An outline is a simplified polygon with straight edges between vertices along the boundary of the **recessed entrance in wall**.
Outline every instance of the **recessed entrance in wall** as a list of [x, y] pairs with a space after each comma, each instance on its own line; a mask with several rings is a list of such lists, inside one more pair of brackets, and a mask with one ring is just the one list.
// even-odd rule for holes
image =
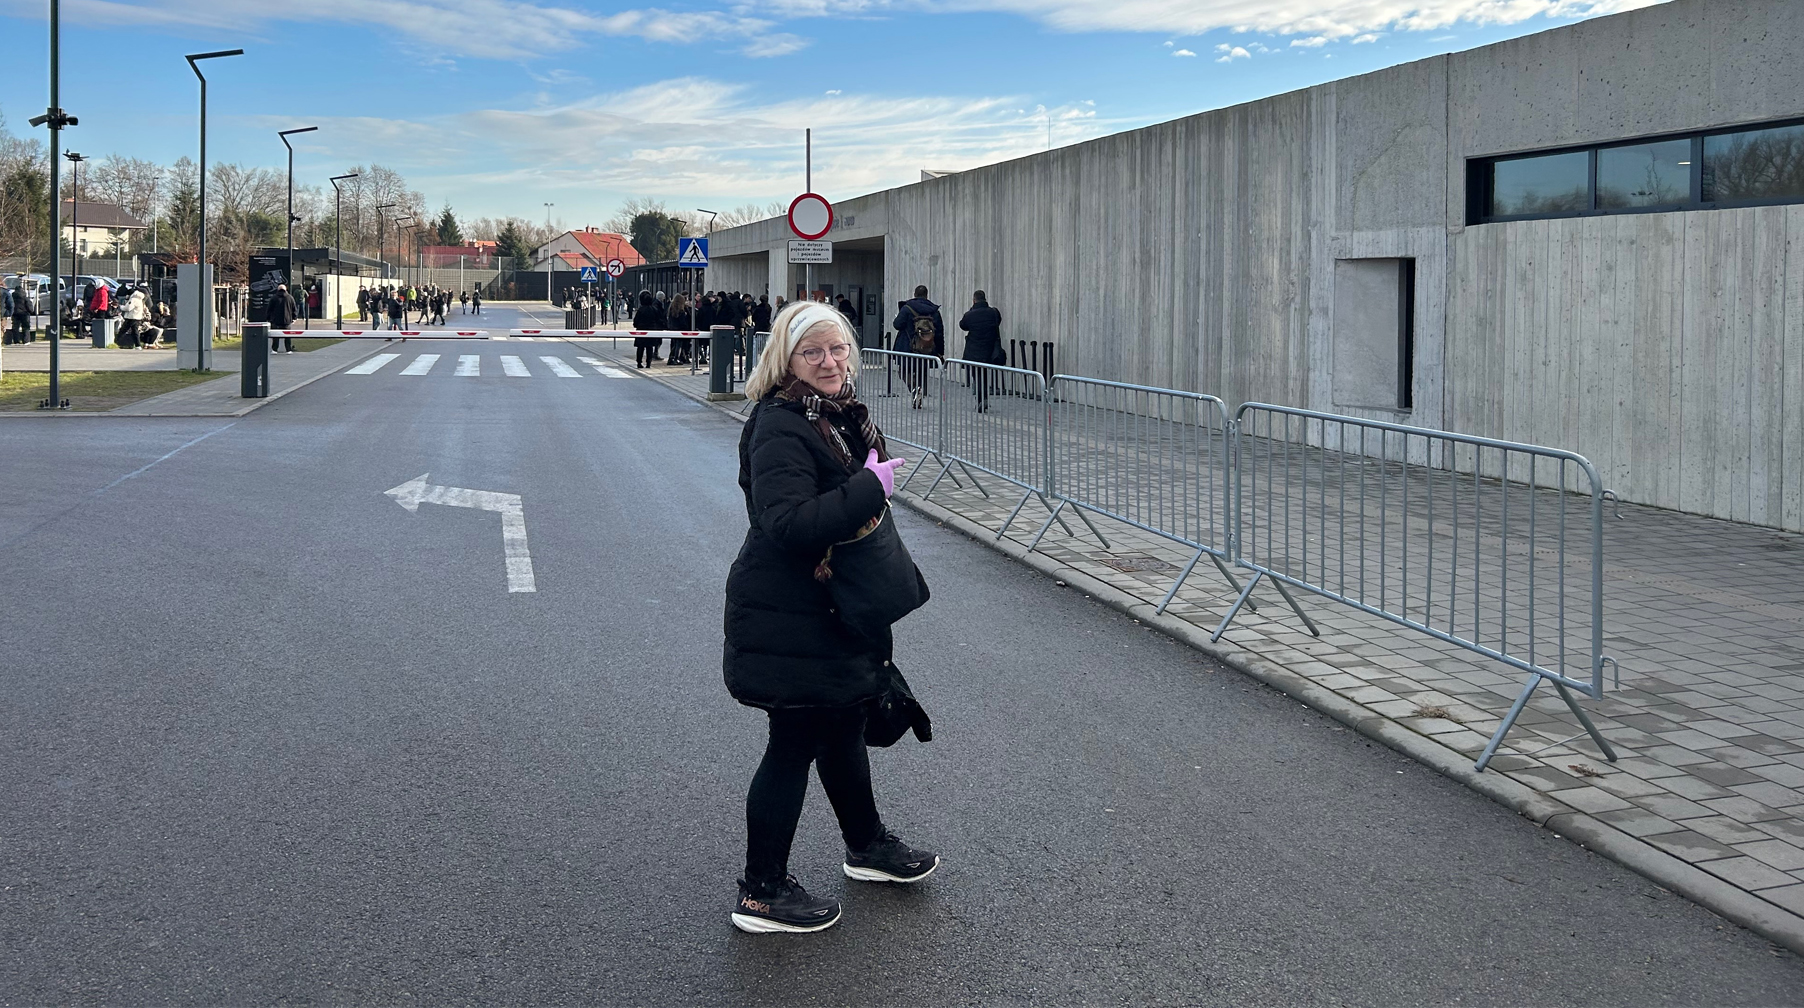
[[1334, 273], [1332, 398], [1335, 406], [1406, 411], [1413, 407], [1413, 372], [1415, 329], [1415, 258], [1373, 258], [1336, 260]]

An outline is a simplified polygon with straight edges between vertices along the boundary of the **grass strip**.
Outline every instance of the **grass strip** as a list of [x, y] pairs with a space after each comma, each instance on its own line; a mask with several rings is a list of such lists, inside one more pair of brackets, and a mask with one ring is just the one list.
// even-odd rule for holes
[[[70, 400], [70, 410], [85, 412], [105, 411], [188, 386], [225, 377], [229, 372], [196, 373], [187, 371], [75, 371], [61, 373], [60, 394]], [[0, 412], [31, 412], [49, 395], [49, 376], [47, 372], [13, 371], [0, 376]]]

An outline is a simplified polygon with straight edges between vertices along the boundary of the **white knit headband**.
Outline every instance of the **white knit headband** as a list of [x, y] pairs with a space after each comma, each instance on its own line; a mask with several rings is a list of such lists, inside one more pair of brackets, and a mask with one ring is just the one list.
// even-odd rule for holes
[[799, 310], [791, 321], [788, 331], [785, 335], [787, 356], [792, 355], [803, 334], [811, 327], [822, 322], [832, 323], [844, 320], [844, 315], [834, 308], [818, 302], [809, 302]]

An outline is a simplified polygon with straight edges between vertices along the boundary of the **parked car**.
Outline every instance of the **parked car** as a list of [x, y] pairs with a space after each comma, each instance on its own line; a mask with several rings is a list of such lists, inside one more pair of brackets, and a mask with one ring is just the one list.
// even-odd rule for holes
[[48, 314], [51, 306], [49, 291], [50, 276], [43, 274], [13, 274], [5, 278], [5, 285], [16, 292], [22, 288], [32, 300], [33, 314]]

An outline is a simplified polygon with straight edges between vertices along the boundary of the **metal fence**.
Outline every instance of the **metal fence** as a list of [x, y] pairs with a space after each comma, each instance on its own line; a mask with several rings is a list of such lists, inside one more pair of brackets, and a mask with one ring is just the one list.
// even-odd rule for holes
[[1194, 549], [1157, 608], [1162, 614], [1205, 554], [1236, 593], [1242, 588], [1223, 561], [1231, 559], [1232, 515], [1229, 487], [1230, 427], [1224, 403], [1214, 396], [1056, 374], [1049, 406], [1047, 467], [1050, 471], [1049, 492], [1057, 503], [1028, 546], [1035, 549], [1055, 518], [1067, 507], [1090, 511]]
[[[1028, 544], [1037, 549], [1054, 522], [1075, 535], [1064, 514], [1075, 512], [1105, 549], [1112, 548], [1089, 515], [1099, 515], [1195, 550], [1159, 603], [1163, 612], [1205, 555], [1239, 595], [1213, 634], [1218, 640], [1263, 582], [1269, 582], [1313, 635], [1320, 632], [1290, 589], [1332, 600], [1529, 673], [1523, 688], [1475, 765], [1483, 771], [1542, 681], [1553, 684], [1590, 739], [1610, 761], [1616, 754], [1577, 704], [1573, 690], [1600, 699], [1612, 658], [1603, 651], [1603, 499], [1607, 494], [1592, 463], [1575, 452], [1260, 403], [1247, 403], [1232, 413], [1214, 396], [1007, 367], [866, 348], [862, 351], [861, 396], [890, 440], [917, 449], [936, 463], [936, 472], [922, 499], [961, 474], [988, 498], [979, 473], [1013, 485], [1022, 492], [996, 536], [1004, 536], [1030, 500], [1038, 498], [1048, 514]], [[1252, 573], [1243, 586], [1230, 567]]]
[[[1314, 593], [1526, 671], [1524, 689], [1476, 765], [1482, 770], [1540, 682], [1551, 682], [1608, 759], [1614, 754], [1569, 692], [1602, 697], [1605, 666], [1614, 662], [1603, 650], [1602, 548], [1604, 487], [1592, 463], [1575, 453], [1550, 448], [1251, 402], [1237, 409], [1234, 426], [1235, 564], [1255, 573], [1242, 598], [1263, 578]], [[1240, 609], [1237, 601], [1213, 634], [1218, 639]]]

